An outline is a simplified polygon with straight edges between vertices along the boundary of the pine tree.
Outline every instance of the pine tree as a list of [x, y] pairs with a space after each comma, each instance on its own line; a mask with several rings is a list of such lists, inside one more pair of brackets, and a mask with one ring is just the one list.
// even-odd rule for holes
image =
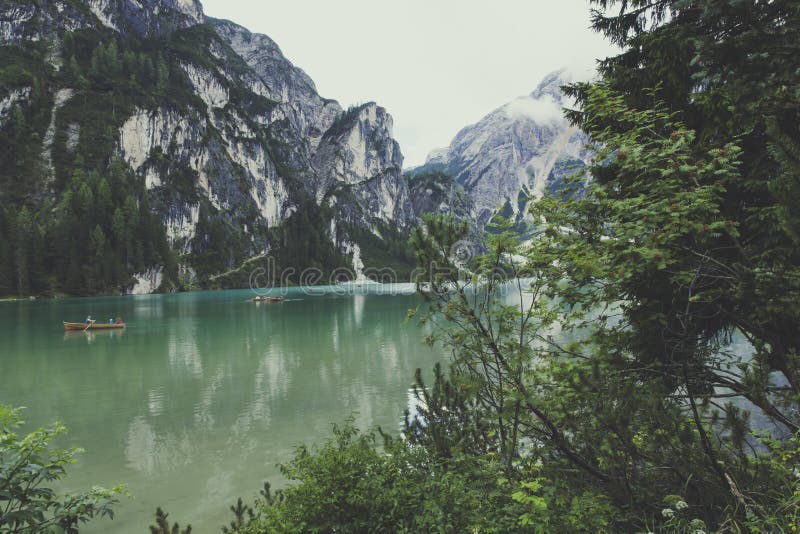
[[[637, 341], [669, 358], [673, 343], [654, 348], [658, 333], [665, 327], [682, 334], [679, 342], [691, 354], [698, 338], [705, 345], [726, 337], [733, 330], [741, 331], [758, 349], [754, 358], [769, 372], [780, 373], [794, 396], [800, 394], [800, 342], [796, 326], [800, 321], [800, 249], [797, 245], [794, 199], [798, 193], [797, 149], [800, 145], [800, 96], [787, 89], [795, 85], [800, 67], [800, 7], [793, 1], [724, 2], [712, 0], [625, 2], [593, 0], [602, 9], [594, 16], [594, 27], [625, 48], [624, 52], [601, 63], [602, 83], [577, 85], [571, 89], [583, 109], [571, 116], [597, 141], [612, 135], [627, 136], [635, 125], [608, 111], [621, 105], [651, 113], [671, 112], [682, 128], [660, 134], [686, 143], [691, 154], [699, 158], [696, 170], [689, 159], [664, 163], [687, 171], [685, 187], [689, 193], [705, 185], [697, 177], [712, 170], [719, 173], [712, 183], [721, 188], [719, 200], [713, 203], [723, 227], [701, 226], [698, 230], [714, 238], [701, 250], [689, 247], [683, 253], [704, 260], [696, 281], [670, 271], [658, 274], [671, 289], [667, 290], [649, 275], [630, 279], [631, 317], [638, 317], [641, 336]], [[637, 161], [642, 149], [632, 141], [622, 155], [636, 157], [628, 162], [617, 156], [606, 165], [595, 165], [594, 176], [601, 185], [607, 184], [612, 199], [622, 201], [645, 190], [640, 180], [619, 184], [620, 171]], [[705, 167], [715, 160], [717, 165], [736, 165], [736, 173]], [[685, 325], [685, 309], [696, 310], [692, 325]], [[665, 238], [664, 246], [678, 246], [678, 241]], [[708, 298], [692, 294], [702, 287]], [[782, 420], [794, 429], [800, 423]]]
[[112, 40], [108, 45], [105, 51], [105, 68], [107, 72], [107, 76], [114, 80], [116, 80], [120, 78], [122, 74], [122, 63], [120, 59], [119, 50], [118, 46], [115, 40]]
[[101, 225], [96, 225], [91, 233], [89, 247], [91, 252], [95, 254], [96, 259], [101, 259], [105, 247], [106, 241], [105, 234], [100, 226]]
[[181, 530], [177, 522], [170, 528], [168, 519], [168, 514], [158, 507], [155, 515], [156, 519], [156, 526], [152, 525], [149, 527], [151, 534], [191, 534], [192, 528], [189, 524], [185, 529]]
[[67, 32], [64, 36], [62, 43], [62, 57], [74, 57], [76, 52], [74, 34], [71, 32]]
[[11, 241], [10, 230], [7, 220], [8, 220], [4, 209], [0, 208], [0, 294], [5, 295], [9, 295], [15, 293], [14, 270], [13, 259], [14, 261], [13, 244]]
[[17, 215], [15, 229], [15, 261], [17, 280], [17, 291], [18, 295], [23, 296], [30, 293], [31, 248], [33, 236], [33, 223], [31, 214], [27, 207], [23, 207]]
[[130, 228], [127, 221], [120, 208], [116, 208], [112, 220], [112, 232], [117, 248], [122, 253], [122, 262], [127, 267], [129, 263], [129, 259], [131, 255], [131, 241]]
[[102, 42], [94, 49], [90, 61], [89, 79], [96, 84], [102, 84], [105, 80], [105, 48]]
[[64, 75], [67, 81], [76, 87], [80, 85], [79, 81], [82, 76], [82, 72], [80, 67], [74, 55], [71, 55], [67, 60], [63, 69]]
[[164, 95], [169, 83], [169, 69], [163, 55], [159, 54], [156, 61], [155, 70], [155, 75], [156, 81], [155, 83], [156, 93], [160, 95]]

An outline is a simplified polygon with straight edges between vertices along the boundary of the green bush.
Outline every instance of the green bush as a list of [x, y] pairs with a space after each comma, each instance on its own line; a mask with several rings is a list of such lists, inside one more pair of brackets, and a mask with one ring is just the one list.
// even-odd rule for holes
[[24, 532], [44, 532], [57, 527], [68, 533], [77, 533], [79, 525], [95, 517], [113, 518], [113, 506], [124, 492], [122, 486], [107, 489], [96, 486], [85, 492], [68, 495], [58, 495], [49, 485], [65, 476], [67, 466], [74, 462], [75, 455], [82, 451], [76, 448], [63, 450], [51, 447], [51, 440], [67, 431], [61, 423], [39, 428], [24, 436], [17, 433], [23, 424], [21, 417], [21, 409], [0, 405], [0, 531], [13, 533]]
[[386, 439], [383, 448], [378, 448], [376, 432], [360, 433], [349, 420], [344, 426], [334, 426], [334, 436], [319, 448], [298, 447], [292, 461], [282, 467], [282, 472], [293, 484], [273, 495], [267, 491], [255, 506], [255, 517], [238, 531], [247, 533], [266, 532], [290, 533], [315, 532], [509, 532], [518, 528], [517, 516], [521, 511], [515, 502], [499, 488], [500, 471], [497, 463], [488, 458], [462, 458], [457, 461], [444, 462], [421, 447], [411, 445], [399, 439]]

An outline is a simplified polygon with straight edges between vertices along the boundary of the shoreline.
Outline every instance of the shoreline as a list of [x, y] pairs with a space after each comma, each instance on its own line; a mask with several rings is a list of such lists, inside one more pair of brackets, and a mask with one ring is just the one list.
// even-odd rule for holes
[[272, 287], [267, 290], [260, 288], [255, 289], [248, 287], [203, 289], [199, 288], [170, 292], [158, 292], [137, 294], [131, 293], [108, 293], [91, 295], [87, 294], [72, 295], [61, 293], [56, 294], [34, 295], [23, 297], [0, 297], [0, 303], [23, 302], [42, 300], [49, 300], [88, 298], [133, 297], [186, 294], [207, 292], [240, 291], [250, 290], [256, 295], [269, 296], [273, 293], [280, 294], [286, 290], [306, 287], [312, 291], [324, 288], [338, 288], [338, 290], [350, 291], [360, 289], [376, 288], [387, 286], [409, 285], [414, 286], [412, 282], [386, 282], [364, 281], [351, 281], [333, 285], [329, 284], [309, 285], [285, 285]]

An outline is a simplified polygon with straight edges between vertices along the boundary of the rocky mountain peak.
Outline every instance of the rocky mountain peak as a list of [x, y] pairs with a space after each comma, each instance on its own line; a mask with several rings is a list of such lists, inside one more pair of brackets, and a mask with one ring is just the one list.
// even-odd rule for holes
[[[305, 98], [312, 96], [318, 96], [314, 82], [302, 69], [292, 64], [286, 59], [277, 43], [266, 35], [253, 33], [236, 23], [226, 20], [208, 19], [220, 36], [262, 77], [270, 81], [272, 86], [277, 86], [277, 92], [275, 100], [294, 100], [295, 96]], [[289, 90], [295, 91], [301, 94], [293, 95], [287, 94]]]
[[163, 35], [171, 32], [204, 23], [205, 19], [202, 6], [199, 0], [88, 0], [88, 4], [93, 14], [106, 26], [124, 33], [132, 32], [144, 37], [151, 37]]
[[[345, 134], [349, 134], [356, 133], [362, 136], [367, 136], [377, 132], [392, 137], [393, 119], [386, 109], [373, 102], [369, 102], [357, 105], [351, 107], [337, 117], [334, 123], [325, 134], [326, 137], [340, 137]], [[400, 159], [402, 163], [402, 157], [400, 154]]]
[[346, 219], [354, 223], [364, 224], [370, 227], [378, 221], [392, 224], [399, 228], [405, 228], [413, 222], [414, 216], [406, 181], [402, 177], [403, 156], [398, 143], [392, 136], [393, 118], [385, 109], [373, 102], [357, 105], [339, 114], [324, 135], [314, 158], [314, 165], [318, 173], [317, 198], [339, 203], [346, 198], [352, 207], [347, 209]]
[[442, 171], [453, 176], [456, 183], [463, 187], [472, 202], [471, 217], [480, 225], [486, 223], [493, 214], [500, 211], [519, 213], [527, 195], [540, 196], [547, 190], [559, 187], [558, 183], [578, 165], [583, 165], [587, 157], [584, 148], [586, 140], [578, 130], [567, 122], [563, 115], [563, 108], [570, 105], [560, 87], [576, 79], [575, 75], [565, 68], [548, 74], [530, 94], [518, 98], [494, 110], [475, 124], [463, 128], [455, 137], [449, 147], [432, 152], [423, 168], [414, 171]]
[[541, 98], [546, 95], [548, 95], [557, 101], [563, 101], [564, 95], [561, 87], [574, 81], [576, 81], [577, 75], [565, 68], [554, 71], [546, 75], [539, 84], [534, 91], [529, 94], [533, 98]]
[[327, 130], [337, 115], [341, 112], [341, 108], [336, 100], [324, 99], [318, 94], [313, 80], [300, 68], [292, 64], [283, 54], [279, 46], [268, 36], [251, 32], [238, 24], [229, 21], [208, 18], [207, 22], [214, 28], [216, 32], [254, 72], [258, 78], [250, 83], [250, 90], [278, 103], [283, 113], [297, 132], [301, 132], [307, 138], [311, 151], [315, 150], [323, 133]]
[[[199, 0], [0, 0], [0, 43], [26, 53], [8, 56], [31, 72], [45, 72], [48, 63], [59, 73], [37, 79], [22, 78], [0, 86], [0, 129], [7, 116], [19, 110], [26, 122], [36, 120], [44, 142], [22, 140], [7, 151], [10, 162], [22, 154], [41, 155], [47, 174], [25, 194], [41, 203], [42, 214], [89, 178], [93, 195], [99, 195], [99, 175], [127, 185], [124, 194], [113, 196], [109, 210], [95, 210], [87, 226], [110, 237], [115, 231], [113, 216], [138, 204], [149, 208], [137, 229], [139, 256], [119, 248], [108, 253], [120, 267], [94, 291], [149, 291], [180, 286], [219, 287], [247, 284], [246, 273], [269, 252], [284, 267], [302, 269], [315, 264], [330, 270], [346, 263], [367, 266], [403, 261], [404, 234], [415, 220], [398, 144], [392, 136], [393, 119], [385, 109], [372, 102], [343, 111], [338, 102], [320, 96], [311, 77], [290, 62], [273, 40], [234, 23], [205, 17]], [[90, 253], [84, 238], [77, 238], [73, 263], [80, 265]], [[56, 271], [59, 288], [78, 278]], [[0, 172], [0, 201], [8, 189]]]

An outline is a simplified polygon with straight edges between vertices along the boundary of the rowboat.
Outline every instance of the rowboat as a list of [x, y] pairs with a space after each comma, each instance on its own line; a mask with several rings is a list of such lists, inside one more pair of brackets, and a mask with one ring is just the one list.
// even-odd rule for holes
[[66, 331], [74, 331], [99, 330], [120, 329], [125, 328], [125, 323], [117, 324], [98, 323], [94, 322], [87, 325], [86, 323], [77, 323], [63, 322], [65, 332]]
[[282, 297], [255, 297], [250, 301], [255, 302], [265, 302], [280, 303], [284, 302], [284, 298]]

